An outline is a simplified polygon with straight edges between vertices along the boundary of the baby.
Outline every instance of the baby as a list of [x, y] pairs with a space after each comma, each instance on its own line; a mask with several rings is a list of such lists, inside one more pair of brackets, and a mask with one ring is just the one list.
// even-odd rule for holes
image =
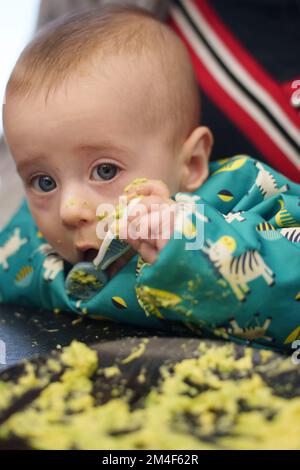
[[[299, 295], [299, 249], [294, 241], [299, 235], [299, 227], [292, 232], [289, 228], [299, 225], [299, 187], [261, 163], [242, 155], [208, 165], [213, 139], [208, 127], [200, 125], [200, 103], [197, 84], [187, 50], [178, 37], [164, 25], [142, 10], [128, 7], [107, 7], [74, 13], [51, 23], [39, 32], [19, 58], [7, 86], [4, 113], [5, 137], [24, 185], [30, 212], [25, 204], [0, 236], [0, 259], [14, 256], [14, 280], [7, 289], [10, 270], [0, 269], [0, 289], [3, 301], [37, 305], [47, 308], [67, 309], [97, 317], [108, 317], [115, 320], [160, 327], [169, 321], [182, 322], [192, 328], [227, 338], [281, 349], [297, 337], [298, 320], [294, 316]], [[96, 235], [97, 209], [102, 203], [116, 205], [124, 193], [131, 198], [142, 197], [143, 214], [133, 214], [128, 220], [135, 225], [149, 223], [149, 232], [137, 238], [127, 233], [126, 241], [133, 248], [109, 268], [111, 280], [106, 287], [87, 303], [70, 298], [64, 290], [65, 271], [78, 263], [95, 259], [102, 242]], [[195, 213], [204, 225], [204, 242], [200, 250], [185, 250], [186, 232], [181, 239], [174, 236], [175, 216], [170, 217], [169, 238], [161, 238], [163, 226], [161, 218], [152, 218], [153, 206], [162, 215], [161, 207], [179, 208], [180, 200], [203, 203], [206, 214]], [[38, 275], [45, 281], [37, 298], [33, 295]], [[282, 329], [282, 320], [273, 320], [283, 314], [289, 312], [289, 320]], [[278, 273], [284, 262], [289, 264], [288, 275]], [[17, 242], [10, 243], [11, 236], [16, 238], [16, 228], [21, 231]], [[120, 311], [128, 308], [129, 313], [126, 318]]]
[[[169, 200], [170, 195], [179, 191], [193, 192], [208, 176], [208, 162], [212, 140], [211, 134], [207, 128], [199, 125], [200, 118], [198, 89], [186, 49], [173, 32], [140, 9], [111, 8], [74, 14], [45, 28], [25, 50], [19, 60], [8, 83], [4, 113], [5, 136], [24, 184], [31, 213], [41, 231], [53, 248], [69, 263], [74, 264], [82, 259], [82, 253], [88, 249], [98, 249], [100, 241], [96, 237], [96, 208], [101, 202], [116, 204], [125, 187], [134, 179], [142, 176], [152, 180], [136, 190], [149, 196], [143, 201], [147, 205]], [[132, 243], [146, 261], [153, 262], [157, 251], [150, 241]]]

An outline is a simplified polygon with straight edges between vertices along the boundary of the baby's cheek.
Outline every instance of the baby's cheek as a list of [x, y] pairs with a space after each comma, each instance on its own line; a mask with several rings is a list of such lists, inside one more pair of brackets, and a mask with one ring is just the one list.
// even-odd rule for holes
[[57, 241], [52, 242], [52, 244], [49, 240], [49, 243], [51, 246], [60, 257], [72, 264], [77, 264], [78, 260], [74, 252], [71, 250], [70, 245], [62, 242], [61, 243], [57, 243]]
[[65, 246], [64, 248], [65, 242], [64, 244], [63, 236], [61, 236], [59, 228], [54, 224], [49, 221], [41, 220], [36, 220], [36, 223], [38, 227], [39, 231], [38, 236], [40, 236], [44, 238], [55, 250], [59, 252], [59, 251], [64, 250]]
[[39, 230], [46, 239], [46, 233], [49, 233], [51, 226], [49, 222], [49, 217], [41, 210], [29, 201], [29, 208], [32, 216]]

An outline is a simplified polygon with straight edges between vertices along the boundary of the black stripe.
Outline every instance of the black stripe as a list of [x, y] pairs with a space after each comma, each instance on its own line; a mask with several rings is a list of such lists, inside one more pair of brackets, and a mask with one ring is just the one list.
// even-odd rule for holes
[[290, 235], [291, 242], [292, 240], [293, 242], [294, 233], [295, 235], [296, 231], [295, 228]]
[[250, 251], [249, 254], [249, 266], [251, 271], [253, 271], [252, 262], [252, 251]]
[[231, 155], [242, 154], [250, 155], [263, 162], [265, 162], [272, 166], [272, 157], [271, 153], [263, 155], [255, 146], [255, 143], [249, 141], [249, 137], [241, 131], [217, 105], [210, 99], [203, 89], [201, 92], [202, 118], [199, 124], [208, 126], [214, 135], [218, 136], [213, 146], [211, 160], [213, 161], [225, 156]]
[[246, 274], [246, 266], [245, 268], [246, 263], [246, 259], [247, 251], [243, 256], [242, 270], [244, 275]]
[[256, 257], [256, 252], [253, 250], [251, 250], [252, 255], [254, 259], [256, 266], [260, 265], [259, 264], [259, 263]]
[[233, 35], [238, 39], [264, 69], [280, 83], [290, 82], [300, 76], [300, 61], [295, 58], [299, 56], [300, 32], [300, 0], [229, 0], [209, 0], [209, 3], [214, 10]]
[[241, 261], [241, 254], [237, 259], [236, 257], [236, 261], [235, 274], [238, 274], [240, 259]]
[[201, 39], [207, 48], [211, 53], [214, 57], [218, 63], [237, 86], [259, 107], [274, 125], [278, 130], [286, 139], [296, 151], [300, 153], [300, 147], [295, 141], [281, 126], [276, 119], [271, 113], [269, 109], [262, 103], [247, 89], [227, 67], [222, 60], [216, 53], [210, 45], [184, 7], [179, 0], [175, 0], [174, 2], [185, 18], [187, 20], [194, 31]]

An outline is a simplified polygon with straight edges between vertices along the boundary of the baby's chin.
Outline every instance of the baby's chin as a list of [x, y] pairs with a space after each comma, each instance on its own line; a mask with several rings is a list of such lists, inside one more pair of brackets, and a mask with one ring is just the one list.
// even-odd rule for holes
[[73, 266], [74, 265], [82, 261], [81, 255], [80, 257], [79, 254], [70, 254], [65, 252], [57, 249], [55, 250], [58, 255], [59, 256], [67, 263]]

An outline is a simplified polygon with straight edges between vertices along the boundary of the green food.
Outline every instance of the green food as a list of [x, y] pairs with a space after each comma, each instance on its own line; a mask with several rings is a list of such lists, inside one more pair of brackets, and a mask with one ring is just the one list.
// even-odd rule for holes
[[70, 277], [71, 282], [68, 288], [70, 294], [76, 294], [78, 291], [81, 292], [84, 290], [84, 292], [89, 293], [92, 289], [92, 291], [96, 291], [102, 289], [103, 283], [92, 274], [88, 274], [80, 269], [78, 269], [73, 271]]
[[[131, 407], [132, 390], [122, 389], [124, 377], [120, 368], [114, 365], [102, 369], [96, 351], [77, 341], [73, 341], [70, 346], [63, 349], [61, 354], [48, 359], [39, 375], [31, 363], [27, 363], [24, 372], [16, 383], [0, 381], [0, 415], [12, 403], [13, 399], [34, 387], [44, 387], [40, 395], [23, 410], [13, 414], [0, 426], [0, 438], [3, 443], [14, 436], [25, 439], [33, 449], [265, 449], [300, 449], [300, 373], [289, 358], [283, 358], [268, 351], [255, 351], [245, 348], [244, 353], [237, 356], [235, 347], [231, 343], [215, 347], [200, 340], [196, 357], [178, 362], [172, 367], [165, 365], [161, 367], [159, 384], [151, 388], [135, 407]], [[95, 381], [112, 381], [110, 398], [102, 404], [95, 392]], [[142, 341], [138, 349], [134, 349], [127, 361], [142, 361], [146, 342]], [[147, 376], [147, 371], [143, 365], [137, 381], [144, 384]], [[50, 377], [60, 372], [58, 378], [51, 382]], [[293, 378], [293, 385], [285, 377]]]

